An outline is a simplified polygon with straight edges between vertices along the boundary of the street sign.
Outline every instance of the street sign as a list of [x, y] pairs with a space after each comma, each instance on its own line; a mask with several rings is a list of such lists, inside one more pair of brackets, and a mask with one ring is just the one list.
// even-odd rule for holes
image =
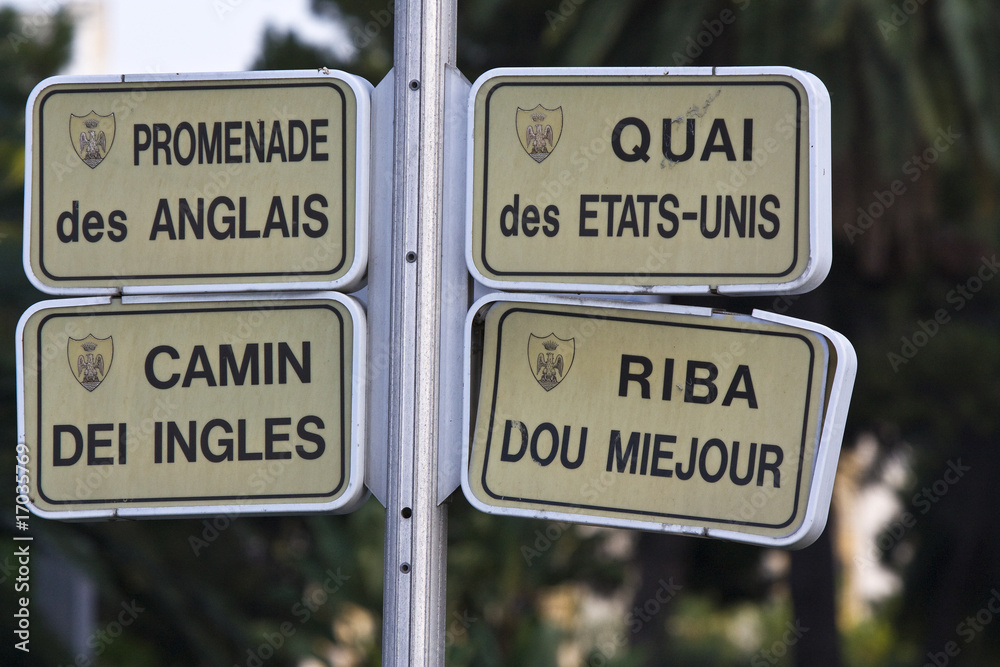
[[478, 78], [470, 92], [467, 263], [476, 279], [492, 288], [514, 290], [634, 293], [798, 293], [810, 290], [823, 281], [831, 262], [830, 101], [824, 85], [811, 74], [788, 68], [738, 68], [497, 69]]
[[19, 442], [28, 445], [29, 501], [34, 512], [46, 518], [76, 519], [183, 516], [216, 513], [350, 512], [363, 498], [365, 409], [366, 325], [362, 309], [352, 298], [333, 292], [295, 295], [179, 297], [96, 297], [40, 302], [23, 314], [18, 329]]
[[840, 335], [821, 326], [759, 312], [752, 316], [717, 313], [707, 309], [575, 299], [494, 294], [474, 304], [467, 321], [466, 449], [463, 464], [463, 490], [474, 507], [493, 513], [698, 535], [779, 547], [802, 547], [815, 540], [825, 525], [856, 362], [852, 348]]
[[222, 75], [164, 75], [53, 77], [38, 84], [27, 104], [24, 269], [37, 288], [52, 294], [91, 294], [352, 288], [363, 279], [367, 260], [368, 165], [371, 85], [356, 76], [324, 69], [319, 71], [256, 72]]

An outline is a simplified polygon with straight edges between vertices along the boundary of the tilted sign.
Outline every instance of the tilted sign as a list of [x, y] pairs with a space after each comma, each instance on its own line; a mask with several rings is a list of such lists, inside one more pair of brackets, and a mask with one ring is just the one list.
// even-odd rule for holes
[[231, 75], [167, 75], [104, 77], [57, 77], [41, 82], [32, 93], [27, 106], [25, 270], [38, 288], [53, 294], [108, 294], [121, 291], [165, 292], [278, 288], [338, 289], [355, 285], [363, 278], [367, 260], [368, 160], [370, 134], [370, 84], [357, 77], [329, 70]]
[[[706, 309], [505, 295], [490, 296], [473, 306], [467, 325], [467, 439], [462, 484], [470, 503], [488, 512], [708, 536], [780, 547], [802, 547], [817, 538], [825, 524], [856, 362], [852, 348], [840, 335], [815, 325], [761, 313], [752, 316], [714, 313]], [[481, 361], [473, 358], [472, 330], [483, 330]]]
[[178, 516], [225, 511], [235, 513], [350, 511], [363, 495], [366, 328], [363, 311], [352, 298], [331, 292], [302, 297], [241, 298], [186, 301], [155, 296], [126, 298], [128, 303], [104, 297], [38, 303], [24, 314], [18, 330], [19, 440], [29, 448], [30, 503], [35, 513], [52, 518], [76, 519], [149, 516]]
[[831, 258], [830, 140], [829, 97], [824, 85], [811, 74], [787, 68], [575, 69], [504, 69], [487, 72], [474, 84], [470, 97], [467, 263], [475, 278], [494, 288], [563, 291], [641, 292], [797, 293], [810, 290], [825, 278]]

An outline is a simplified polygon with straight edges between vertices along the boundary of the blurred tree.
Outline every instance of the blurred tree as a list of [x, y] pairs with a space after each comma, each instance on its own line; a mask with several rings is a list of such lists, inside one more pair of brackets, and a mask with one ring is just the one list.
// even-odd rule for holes
[[21, 221], [23, 207], [24, 145], [24, 109], [28, 94], [40, 80], [57, 72], [69, 60], [73, 30], [67, 10], [60, 10], [53, 14], [22, 15], [10, 8], [0, 8], [0, 35], [4, 36], [0, 42], [0, 165], [4, 165], [0, 173], [0, 221], [17, 222]]
[[[337, 49], [307, 44], [301, 41], [294, 32], [267, 29], [261, 54], [251, 68], [272, 70], [279, 69], [313, 68], [325, 66], [337, 69], [346, 69], [377, 84], [392, 67], [393, 20], [393, 0], [385, 2], [358, 0], [312, 0], [313, 11], [322, 19], [335, 22], [344, 29], [346, 44], [339, 44]], [[346, 50], [350, 53], [346, 58], [337, 54]]]

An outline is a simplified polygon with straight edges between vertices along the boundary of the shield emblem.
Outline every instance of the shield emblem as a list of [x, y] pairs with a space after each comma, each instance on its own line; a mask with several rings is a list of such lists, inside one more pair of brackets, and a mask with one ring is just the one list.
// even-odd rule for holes
[[555, 109], [547, 109], [539, 105], [529, 111], [518, 107], [516, 114], [516, 129], [521, 144], [524, 149], [536, 162], [540, 163], [547, 158], [556, 146], [560, 138], [563, 125], [563, 114], [561, 106]]
[[545, 337], [539, 337], [533, 334], [529, 334], [528, 348], [528, 356], [529, 366], [536, 380], [548, 392], [559, 384], [567, 375], [572, 365], [575, 354], [575, 337], [567, 340], [557, 338], [553, 332]]
[[115, 118], [113, 113], [103, 116], [98, 115], [94, 110], [85, 116], [78, 116], [71, 113], [69, 127], [71, 144], [77, 154], [83, 162], [93, 169], [106, 157], [112, 146], [115, 135]]
[[113, 341], [111, 336], [103, 339], [98, 339], [89, 334], [85, 339], [77, 339], [69, 338], [67, 346], [68, 358], [70, 369], [77, 381], [85, 388], [91, 392], [99, 386], [107, 376], [110, 369], [113, 357]]

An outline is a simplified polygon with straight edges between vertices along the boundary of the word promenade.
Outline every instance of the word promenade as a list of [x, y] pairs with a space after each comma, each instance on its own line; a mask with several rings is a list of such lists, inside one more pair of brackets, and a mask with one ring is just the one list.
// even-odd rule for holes
[[325, 118], [314, 118], [309, 120], [291, 119], [286, 121], [272, 120], [269, 125], [263, 120], [237, 120], [217, 121], [212, 123], [183, 121], [173, 126], [167, 123], [136, 123], [133, 127], [133, 166], [140, 166], [144, 157], [154, 166], [163, 165], [217, 164], [291, 162], [326, 162], [331, 158], [327, 150], [329, 120]]

